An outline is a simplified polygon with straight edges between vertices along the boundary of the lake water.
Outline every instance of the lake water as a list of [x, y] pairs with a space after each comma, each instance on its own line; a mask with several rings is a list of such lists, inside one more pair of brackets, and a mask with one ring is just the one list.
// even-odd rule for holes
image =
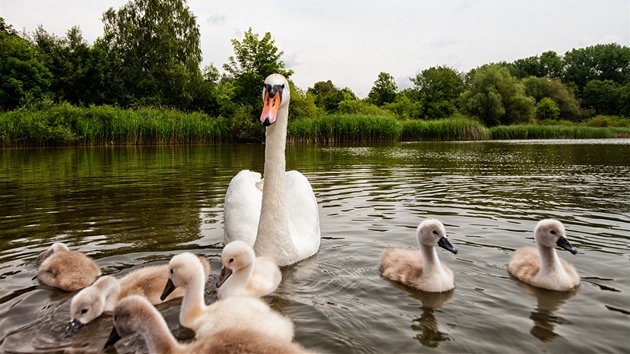
[[[320, 206], [322, 241], [319, 254], [283, 270], [283, 281], [276, 292], [264, 298], [273, 308], [294, 320], [297, 341], [305, 347], [323, 353], [407, 353], [428, 352], [451, 353], [583, 353], [615, 353], [630, 352], [630, 140], [584, 140], [441, 143], [404, 143], [363, 146], [288, 145], [287, 168], [301, 170], [310, 180]], [[222, 145], [218, 146], [122, 147], [0, 150], [0, 352], [99, 352], [111, 330], [111, 316], [103, 316], [71, 337], [65, 335], [72, 294], [42, 286], [35, 278], [35, 256], [55, 242], [62, 242], [93, 257], [105, 274], [123, 274], [144, 265], [166, 263], [174, 255], [187, 250], [208, 257], [213, 270], [206, 288], [206, 303], [214, 302], [223, 236], [222, 214], [224, 193], [231, 178], [241, 169], [263, 170], [263, 145]], [[442, 220], [458, 255], [439, 249], [439, 257], [455, 274], [456, 289], [442, 294], [429, 294], [407, 288], [381, 278], [379, 260], [381, 249], [391, 246], [416, 248], [415, 228], [427, 216]], [[565, 224], [569, 241], [579, 250], [576, 256], [559, 249], [559, 255], [575, 265], [583, 281], [573, 293], [537, 290], [510, 277], [506, 269], [514, 249], [533, 245], [533, 227], [542, 218], [557, 218]], [[158, 306], [174, 333], [183, 340], [191, 335], [177, 323], [180, 299]], [[129, 338], [107, 352], [146, 352], [143, 341]]]

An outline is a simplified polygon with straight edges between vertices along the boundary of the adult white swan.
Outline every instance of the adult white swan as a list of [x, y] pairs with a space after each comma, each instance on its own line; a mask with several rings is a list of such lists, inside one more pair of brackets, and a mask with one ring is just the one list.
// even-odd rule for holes
[[313, 255], [318, 251], [321, 239], [317, 201], [309, 182], [304, 175], [296, 171], [285, 171], [285, 154], [290, 88], [287, 79], [279, 74], [272, 74], [266, 78], [263, 90], [264, 107], [260, 119], [266, 130], [264, 173], [264, 181], [259, 173], [246, 170], [241, 171], [231, 180], [226, 193], [224, 207], [224, 245], [236, 240], [242, 240], [253, 246], [257, 256], [272, 256], [280, 266], [290, 265]]

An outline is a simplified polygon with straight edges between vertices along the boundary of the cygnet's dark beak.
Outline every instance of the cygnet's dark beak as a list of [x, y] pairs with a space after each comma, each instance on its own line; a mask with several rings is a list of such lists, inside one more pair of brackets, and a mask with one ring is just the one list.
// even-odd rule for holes
[[111, 346], [112, 346], [121, 339], [121, 337], [117, 331], [115, 327], [114, 327], [111, 332], [109, 337], [104, 346], [103, 349], [105, 349]]
[[565, 237], [560, 237], [557, 241], [556, 245], [566, 250], [575, 255], [575, 254], [579, 253], [577, 251], [569, 242]]
[[441, 237], [439, 241], [438, 242], [438, 246], [439, 246], [455, 254], [459, 253], [458, 252], [452, 245], [448, 240], [446, 237]]
[[160, 298], [162, 301], [173, 292], [176, 288], [174, 284], [170, 278], [169, 278], [161, 295]]
[[69, 323], [68, 328], [66, 332], [66, 335], [71, 335], [77, 332], [82, 326], [83, 325], [79, 320], [75, 319]]
[[231, 276], [232, 272], [232, 270], [226, 267], [223, 267], [221, 270], [220, 274], [217, 281], [216, 286], [218, 288]]

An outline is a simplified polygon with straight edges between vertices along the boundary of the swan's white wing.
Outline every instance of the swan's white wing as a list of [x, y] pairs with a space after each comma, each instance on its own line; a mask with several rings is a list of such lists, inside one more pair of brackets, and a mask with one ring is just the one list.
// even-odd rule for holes
[[224, 207], [224, 244], [237, 240], [243, 240], [253, 247], [256, 237], [260, 214], [262, 199], [262, 191], [257, 187], [257, 183], [261, 183], [261, 174], [259, 173], [247, 170], [242, 170], [232, 179], [226, 192]]
[[288, 217], [289, 226], [289, 230], [298, 253], [299, 253], [299, 260], [309, 257], [316, 253], [320, 247], [321, 237], [319, 218], [319, 211], [316, 198], [309, 182], [305, 176], [297, 171], [288, 171], [286, 174], [286, 209]]

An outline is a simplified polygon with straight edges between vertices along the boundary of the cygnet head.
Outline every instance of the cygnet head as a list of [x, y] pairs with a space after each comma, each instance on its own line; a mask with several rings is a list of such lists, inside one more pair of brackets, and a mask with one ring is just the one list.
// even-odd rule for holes
[[222, 252], [222, 267], [216, 286], [219, 287], [234, 273], [254, 263], [256, 257], [253, 248], [245, 242], [241, 240], [237, 240], [232, 242], [231, 242], [225, 246]]
[[105, 345], [106, 348], [114, 344], [122, 338], [129, 336], [138, 332], [142, 329], [144, 324], [148, 323], [148, 319], [155, 317], [156, 310], [147, 299], [139, 295], [130, 295], [120, 300], [114, 309], [113, 314], [113, 321], [114, 327]]
[[83, 289], [76, 294], [71, 300], [70, 311], [71, 318], [68, 330], [68, 333], [71, 334], [78, 330], [81, 326], [90, 322], [101, 315], [104, 311], [106, 304], [106, 294], [103, 294], [104, 288], [100, 285], [106, 283], [110, 286], [118, 289], [117, 294], [120, 290], [120, 285], [114, 277], [110, 276], [103, 276], [96, 281], [93, 285]]
[[39, 266], [42, 262], [53, 254], [57, 252], [66, 252], [70, 251], [68, 247], [63, 243], [57, 242], [59, 243], [53, 243], [47, 250], [40, 253], [35, 263]]
[[275, 73], [268, 76], [265, 80], [263, 90], [263, 97], [264, 105], [260, 120], [264, 126], [268, 126], [272, 124], [276, 121], [280, 107], [288, 105], [290, 100], [290, 88], [287, 80], [283, 75]]
[[452, 245], [448, 240], [445, 229], [444, 225], [439, 221], [435, 219], [428, 219], [419, 224], [417, 229], [417, 233], [418, 241], [419, 245], [433, 246], [439, 246], [455, 254], [458, 252]]
[[535, 239], [538, 245], [551, 248], [558, 246], [568, 251], [573, 254], [577, 254], [577, 250], [572, 246], [566, 238], [566, 232], [564, 226], [560, 221], [553, 219], [540, 220], [535, 229]]
[[167, 283], [163, 292], [160, 298], [163, 301], [176, 288], [182, 286], [186, 286], [193, 278], [199, 274], [203, 277], [205, 277], [204, 270], [204, 266], [199, 258], [195, 255], [189, 252], [185, 252], [175, 256], [170, 260], [168, 270], [169, 274]]

